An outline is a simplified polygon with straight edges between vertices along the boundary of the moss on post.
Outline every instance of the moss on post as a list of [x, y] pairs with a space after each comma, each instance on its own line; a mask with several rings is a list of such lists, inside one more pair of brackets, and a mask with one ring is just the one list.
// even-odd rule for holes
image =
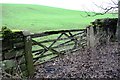
[[26, 64], [28, 75], [28, 77], [32, 77], [34, 74], [34, 67], [33, 62], [32, 49], [32, 41], [31, 36], [27, 36], [29, 35], [29, 32], [23, 32], [24, 36], [25, 50], [25, 56]]

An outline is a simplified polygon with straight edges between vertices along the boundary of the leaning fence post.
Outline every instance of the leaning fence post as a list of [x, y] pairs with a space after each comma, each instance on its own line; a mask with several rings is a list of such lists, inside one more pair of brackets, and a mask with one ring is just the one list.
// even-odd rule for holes
[[28, 75], [30, 77], [32, 77], [34, 74], [34, 67], [33, 62], [32, 49], [32, 40], [30, 35], [29, 37], [30, 32], [26, 31], [23, 31], [24, 38], [25, 48], [24, 47], [25, 52], [25, 56], [26, 64]]

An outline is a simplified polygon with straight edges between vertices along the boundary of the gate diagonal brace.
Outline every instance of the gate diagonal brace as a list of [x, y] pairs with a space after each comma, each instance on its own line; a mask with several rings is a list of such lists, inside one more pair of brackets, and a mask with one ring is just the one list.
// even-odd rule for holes
[[41, 53], [41, 55], [48, 51], [57, 41], [59, 39], [62, 37], [63, 33], [51, 44], [48, 48], [47, 46], [45, 50], [45, 47], [44, 49]]
[[[69, 37], [70, 40], [58, 45], [55, 47], [63, 46], [63, 45], [68, 43], [72, 41], [71, 37], [70, 39]], [[78, 34], [74, 34], [73, 37], [78, 35], [82, 33], [76, 33]], [[78, 45], [80, 46], [79, 43]]]
[[63, 33], [51, 44], [48, 48], [51, 48], [57, 41], [59, 39], [62, 37]]
[[[34, 40], [32, 40], [34, 43], [44, 48], [45, 52], [50, 51], [54, 54], [58, 54], [60, 53], [55, 50], [51, 48], [47, 49], [49, 48], [47, 47], [46, 46], [41, 44], [42, 43], [39, 43]], [[33, 59], [37, 60], [35, 62], [38, 60], [40, 56]]]
[[[74, 38], [75, 36], [71, 34], [73, 33], [69, 32], [69, 34], [73, 37], [74, 41], [75, 41], [75, 46], [74, 47], [75, 49], [80, 46], [82, 46], [80, 42], [77, 38]], [[80, 35], [80, 39], [82, 39], [84, 35], [84, 33], [81, 37]]]
[[[76, 48], [77, 47], [77, 42], [78, 42], [78, 40], [74, 38], [74, 36], [72, 35], [72, 33], [69, 32], [69, 35], [65, 33], [63, 34], [65, 35], [72, 40], [71, 41], [74, 41], [75, 42], [74, 48]], [[70, 35], [70, 36], [69, 35]]]
[[[47, 46], [40, 44], [42, 43], [39, 43], [34, 40], [32, 41], [45, 49], [44, 50], [41, 54], [42, 56], [45, 52], [50, 51], [52, 51], [50, 52], [57, 54], [55, 53], [61, 54], [52, 48], [51, 47], [56, 43], [58, 39], [62, 37], [63, 33], [57, 38], [57, 40], [52, 43], [49, 47], [45, 47]], [[40, 58], [38, 57], [34, 59], [38, 59], [36, 61]]]
[[78, 44], [78, 40], [75, 38], [74, 37], [70, 31], [69, 34], [72, 38], [73, 36], [73, 38], [75, 42], [74, 48], [76, 49]]
[[44, 45], [42, 45], [42, 44], [37, 42], [34, 40], [32, 40], [34, 43], [42, 47], [47, 51], [52, 51], [50, 52], [57, 54], [55, 53], [60, 53], [58, 52], [52, 48], [49, 48]]

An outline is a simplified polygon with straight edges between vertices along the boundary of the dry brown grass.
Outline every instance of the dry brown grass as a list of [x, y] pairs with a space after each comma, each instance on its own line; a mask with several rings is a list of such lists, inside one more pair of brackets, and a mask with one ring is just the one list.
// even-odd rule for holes
[[110, 42], [106, 45], [104, 44], [96, 46], [96, 48], [92, 48], [82, 49], [78, 51], [73, 53], [73, 54], [70, 53], [64, 56], [65, 57], [60, 57], [56, 58], [53, 60], [44, 64], [40, 65], [36, 67], [36, 71], [35, 78], [120, 78], [120, 62], [119, 64], [120, 56], [120, 46], [117, 42], [111, 43]]

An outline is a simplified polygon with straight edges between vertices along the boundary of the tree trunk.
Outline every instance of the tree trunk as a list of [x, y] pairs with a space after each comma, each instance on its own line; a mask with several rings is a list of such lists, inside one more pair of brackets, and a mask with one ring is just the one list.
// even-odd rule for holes
[[120, 43], [120, 0], [118, 0], [118, 20], [117, 33], [117, 38]]

